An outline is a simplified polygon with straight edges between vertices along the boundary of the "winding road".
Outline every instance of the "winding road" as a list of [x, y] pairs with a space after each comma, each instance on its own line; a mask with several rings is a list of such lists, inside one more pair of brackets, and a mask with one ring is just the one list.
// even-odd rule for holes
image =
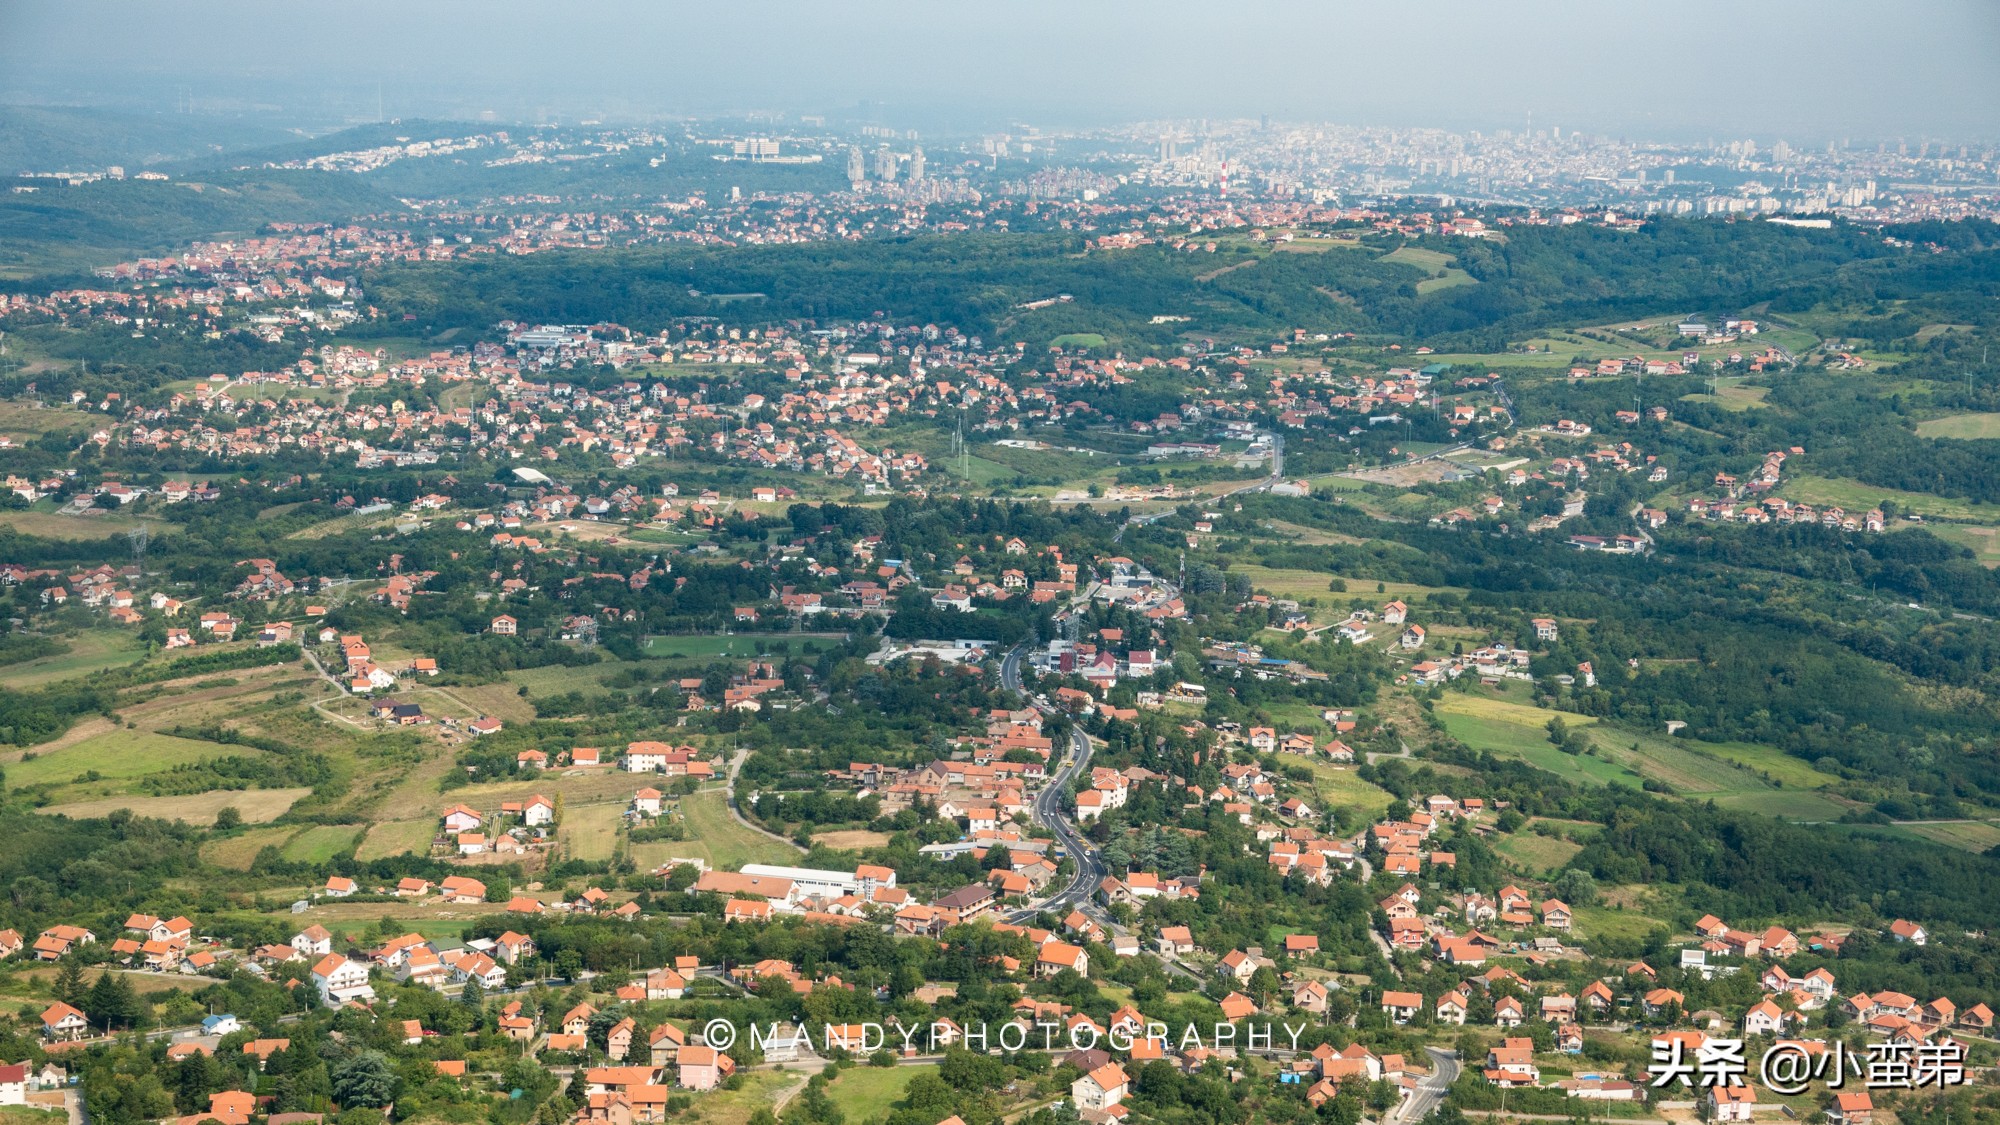
[[[1031, 806], [1034, 822], [1050, 830], [1067, 855], [1074, 859], [1076, 872], [1071, 881], [1048, 898], [1010, 913], [1008, 921], [1021, 925], [1043, 911], [1061, 914], [1074, 907], [1095, 915], [1099, 913], [1091, 902], [1091, 896], [1108, 871], [1100, 852], [1082, 838], [1062, 806], [1074, 778], [1087, 768], [1093, 745], [1088, 735], [1074, 725], [1070, 732], [1070, 754], [1039, 791]], [[1001, 664], [1002, 688], [1024, 695], [1020, 672], [1027, 645], [1023, 644], [1011, 649]], [[1047, 715], [1054, 710], [1036, 699], [1033, 705]]]
[[1407, 1097], [1384, 1117], [1384, 1125], [1402, 1125], [1423, 1120], [1436, 1110], [1459, 1075], [1461, 1067], [1457, 1053], [1434, 1047], [1424, 1048], [1431, 1059], [1431, 1073], [1423, 1078]]

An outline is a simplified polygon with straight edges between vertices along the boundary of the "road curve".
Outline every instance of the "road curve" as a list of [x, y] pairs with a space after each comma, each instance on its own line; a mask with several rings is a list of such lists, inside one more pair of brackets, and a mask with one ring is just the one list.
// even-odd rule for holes
[[[1047, 898], [1009, 914], [1010, 921], [1025, 922], [1044, 910], [1061, 915], [1073, 908], [1090, 909], [1091, 896], [1108, 871], [1100, 852], [1081, 837], [1063, 804], [1073, 780], [1087, 769], [1094, 743], [1079, 727], [1071, 726], [1069, 754], [1040, 789], [1030, 807], [1034, 822], [1048, 829], [1075, 864], [1075, 874], [1071, 881]], [[1027, 649], [1024, 642], [1008, 652], [1001, 665], [1002, 688], [1025, 695], [1019, 670]], [[1032, 705], [1047, 715], [1052, 709], [1035, 700]]]

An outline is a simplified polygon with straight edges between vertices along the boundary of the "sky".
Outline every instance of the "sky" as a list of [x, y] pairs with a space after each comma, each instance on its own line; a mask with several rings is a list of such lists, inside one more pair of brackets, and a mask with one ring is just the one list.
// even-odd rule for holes
[[670, 0], [200, 0], [0, 0], [0, 101], [268, 117], [317, 124], [404, 117], [617, 121], [754, 112], [809, 114], [929, 131], [1093, 125], [1139, 120], [1269, 116], [1273, 121], [1487, 129], [1555, 126], [1635, 139], [1787, 138], [1796, 142], [1934, 138], [1970, 143], [2000, 138], [2000, 3], [1995, 0], [1228, 0], [990, 0], [733, 0], [723, 3]]

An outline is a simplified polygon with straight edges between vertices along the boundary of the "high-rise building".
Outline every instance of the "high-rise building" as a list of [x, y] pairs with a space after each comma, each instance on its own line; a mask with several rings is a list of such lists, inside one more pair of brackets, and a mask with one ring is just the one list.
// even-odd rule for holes
[[875, 174], [877, 179], [885, 184], [895, 180], [898, 168], [897, 157], [893, 151], [885, 146], [878, 149], [875, 155]]
[[865, 166], [865, 159], [861, 149], [857, 146], [851, 146], [848, 151], [847, 158], [847, 177], [854, 188], [859, 189], [865, 182], [866, 177]]
[[910, 157], [908, 178], [912, 181], [922, 181], [926, 175], [924, 150], [920, 147], [915, 147]]

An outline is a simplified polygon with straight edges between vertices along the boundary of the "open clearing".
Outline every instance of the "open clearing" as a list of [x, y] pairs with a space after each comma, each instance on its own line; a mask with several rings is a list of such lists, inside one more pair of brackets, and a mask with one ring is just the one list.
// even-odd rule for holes
[[42, 807], [37, 812], [81, 818], [101, 817], [117, 809], [129, 809], [137, 815], [168, 820], [178, 819], [201, 825], [212, 824], [218, 811], [224, 807], [236, 807], [247, 823], [262, 823], [275, 819], [312, 791], [308, 788], [294, 788], [233, 791], [213, 791], [196, 795], [149, 797], [113, 797]]
[[811, 1073], [801, 1070], [772, 1070], [744, 1070], [742, 1086], [733, 1090], [719, 1090], [704, 1096], [700, 1103], [701, 1120], [708, 1125], [746, 1125], [759, 1110], [768, 1110], [782, 1092], [793, 1086], [802, 1086]]
[[0, 667], [0, 678], [11, 688], [25, 688], [138, 663], [145, 658], [145, 652], [135, 635], [107, 630], [90, 630], [73, 637], [57, 638], [70, 649], [63, 653]]
[[1885, 500], [1893, 500], [1904, 513], [1976, 523], [2000, 523], [2000, 505], [1989, 505], [1878, 486], [1847, 478], [1828, 478], [1802, 474], [1788, 479], [1780, 489], [1788, 498], [1818, 505], [1838, 505], [1850, 511], [1867, 511]]
[[688, 831], [689, 840], [654, 842], [634, 846], [632, 852], [642, 869], [659, 866], [672, 857], [704, 859], [712, 868], [733, 870], [748, 862], [793, 863], [800, 854], [796, 847], [773, 839], [735, 820], [731, 815], [720, 788], [701, 791], [681, 799], [679, 803]]
[[353, 846], [363, 827], [357, 824], [344, 825], [324, 825], [308, 828], [282, 846], [282, 854], [285, 860], [318, 864], [325, 862]]
[[41, 511], [0, 511], [0, 526], [8, 526], [24, 534], [48, 539], [85, 540], [106, 538], [123, 535], [138, 528], [143, 523], [152, 535], [176, 534], [180, 530], [178, 526], [162, 520], [142, 520], [126, 516], [109, 515], [97, 516], [67, 516]]
[[1428, 276], [1415, 287], [1420, 295], [1443, 289], [1479, 284], [1477, 279], [1454, 265], [1456, 258], [1438, 251], [1405, 246], [1381, 257], [1381, 261], [1410, 265], [1425, 272]]
[[[1426, 597], [1435, 592], [1460, 592], [1451, 589], [1295, 568], [1274, 568], [1253, 564], [1231, 565], [1230, 572], [1245, 575], [1256, 589], [1267, 591], [1277, 597], [1298, 600], [1317, 597], [1324, 602], [1344, 601], [1351, 597], [1371, 597], [1398, 598], [1408, 601]], [[1342, 577], [1348, 589], [1342, 593], [1332, 592], [1329, 587], [1334, 577]]]
[[1933, 523], [1928, 526], [1931, 533], [1947, 541], [1970, 549], [1981, 564], [1988, 567], [2000, 566], [2000, 527], [1957, 524]]
[[1973, 439], [2000, 439], [2000, 413], [1966, 413], [1945, 416], [1920, 423], [1917, 427], [1918, 436], [1932, 438]]
[[266, 828], [245, 830], [236, 835], [207, 842], [201, 848], [202, 858], [220, 867], [241, 871], [249, 870], [259, 852], [265, 847], [281, 847], [298, 830], [288, 825]]
[[566, 811], [559, 838], [567, 845], [569, 856], [576, 859], [594, 861], [608, 860], [613, 854], [625, 806], [607, 802]]
[[1322, 802], [1330, 807], [1356, 810], [1372, 820], [1379, 817], [1395, 799], [1389, 792], [1359, 777], [1355, 767], [1337, 765], [1316, 760], [1312, 764], [1316, 790]]
[[404, 854], [426, 854], [436, 833], [436, 823], [430, 820], [382, 821], [370, 827], [357, 851], [357, 860], [369, 860]]
[[935, 1066], [896, 1066], [892, 1067], [856, 1067], [843, 1070], [827, 1089], [827, 1093], [840, 1107], [848, 1121], [859, 1123], [877, 1121], [888, 1117], [893, 1103], [901, 1098], [912, 1080], [920, 1074], [935, 1071]]
[[10, 764], [7, 771], [9, 784], [17, 788], [41, 784], [76, 785], [83, 776], [92, 772], [109, 784], [97, 791], [95, 782], [87, 782], [100, 796], [130, 790], [132, 780], [177, 766], [239, 752], [245, 756], [256, 756], [262, 752], [245, 747], [228, 747], [137, 730], [121, 730], [98, 735], [63, 749]]
[[816, 636], [805, 634], [777, 635], [763, 634], [737, 634], [733, 635], [684, 635], [648, 637], [643, 646], [649, 656], [661, 658], [677, 658], [752, 657], [766, 652], [781, 653], [794, 651], [803, 645], [816, 639], [824, 643], [831, 643], [845, 634]]
[[1581, 845], [1568, 840], [1542, 836], [1526, 831], [1519, 831], [1494, 844], [1494, 851], [1526, 875], [1545, 876], [1561, 867], [1582, 849]]
[[593, 665], [571, 666], [556, 665], [512, 671], [506, 674], [506, 682], [516, 688], [526, 687], [531, 697], [542, 697], [573, 691], [590, 691], [601, 690], [604, 678], [621, 666], [619, 661], [612, 660]]
[[[1846, 808], [1814, 788], [1835, 780], [1773, 748], [1740, 743], [1711, 744], [1609, 726], [1594, 719], [1478, 695], [1447, 694], [1435, 706], [1449, 733], [1472, 747], [1515, 758], [1582, 784], [1639, 786], [1649, 779], [1666, 785], [1681, 796], [1712, 800], [1725, 807], [1789, 819], [1832, 820]], [[1557, 749], [1549, 740], [1545, 724], [1555, 717], [1586, 737], [1595, 753], [1572, 755]]]
[[1991, 821], [1940, 821], [1936, 822], [1903, 823], [1898, 826], [1927, 839], [1953, 847], [1975, 852], [1984, 852], [2000, 844], [2000, 826]]
[[1770, 391], [1770, 387], [1745, 384], [1740, 377], [1723, 377], [1712, 380], [1714, 393], [1694, 393], [1681, 396], [1681, 401], [1700, 403], [1711, 403], [1724, 409], [1737, 412], [1767, 406], [1765, 401]]
[[890, 834], [862, 829], [825, 831], [814, 835], [813, 842], [827, 847], [844, 850], [855, 850], [884, 847], [890, 842]]
[[1667, 928], [1665, 922], [1635, 910], [1621, 910], [1606, 906], [1579, 908], [1575, 911], [1575, 926], [1578, 933], [1587, 938], [1600, 937], [1641, 940], [1653, 931]]

